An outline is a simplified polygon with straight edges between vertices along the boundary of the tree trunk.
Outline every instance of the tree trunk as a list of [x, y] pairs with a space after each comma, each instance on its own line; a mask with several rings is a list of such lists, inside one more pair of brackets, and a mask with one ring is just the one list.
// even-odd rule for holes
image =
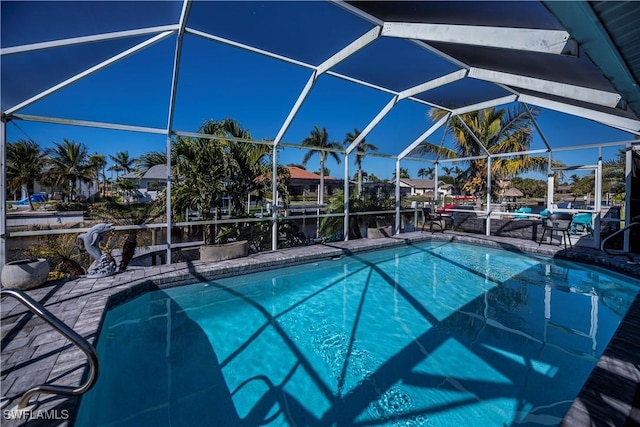
[[27, 188], [26, 194], [27, 200], [31, 211], [35, 210], [31, 199], [30, 197], [30, 193]]
[[362, 182], [363, 178], [362, 173], [362, 168], [359, 164], [358, 171], [358, 187], [357, 192], [358, 190], [358, 198], [361, 198], [362, 196]]
[[134, 256], [137, 245], [137, 240], [138, 230], [129, 230], [126, 234], [126, 239], [123, 245], [122, 250], [122, 258], [119, 267], [120, 271], [125, 271], [128, 265]]

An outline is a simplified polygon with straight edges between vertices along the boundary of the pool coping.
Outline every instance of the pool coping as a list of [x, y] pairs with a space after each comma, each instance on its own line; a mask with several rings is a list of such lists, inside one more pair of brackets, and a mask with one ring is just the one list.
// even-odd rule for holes
[[[640, 279], [640, 266], [627, 264], [624, 257], [610, 257], [599, 251], [582, 247], [565, 250], [559, 246], [543, 245], [520, 239], [475, 235], [447, 231], [446, 233], [428, 233], [414, 232], [381, 239], [363, 239], [279, 250], [213, 263], [198, 261], [132, 269], [108, 278], [80, 278], [59, 283], [27, 292], [31, 296], [93, 344], [99, 333], [105, 311], [110, 307], [153, 287], [163, 288], [287, 266], [328, 259], [380, 249], [385, 249], [430, 240], [445, 242], [461, 242], [531, 254], [537, 254], [599, 265]], [[2, 340], [0, 385], [2, 394], [11, 398], [3, 408], [2, 425], [9, 426], [25, 425], [24, 420], [7, 420], [5, 411], [15, 406], [20, 395], [31, 387], [45, 382], [76, 387], [81, 383], [87, 363], [83, 355], [38, 318], [33, 319], [14, 299], [4, 298], [0, 304]], [[612, 406], [619, 412], [613, 421], [632, 419], [639, 411], [634, 408], [635, 390], [640, 382], [640, 365], [633, 355], [640, 358], [640, 348], [632, 346], [634, 333], [640, 329], [640, 297], [637, 296], [600, 360], [562, 423], [569, 426], [590, 425], [612, 410], [610, 399], [594, 398], [601, 395], [600, 389], [609, 383], [610, 376], [626, 378], [626, 387], [616, 387], [616, 399], [623, 403]], [[46, 413], [56, 415], [59, 420], [43, 419], [31, 420], [27, 425], [68, 425], [74, 418], [79, 398], [41, 395], [35, 416]]]

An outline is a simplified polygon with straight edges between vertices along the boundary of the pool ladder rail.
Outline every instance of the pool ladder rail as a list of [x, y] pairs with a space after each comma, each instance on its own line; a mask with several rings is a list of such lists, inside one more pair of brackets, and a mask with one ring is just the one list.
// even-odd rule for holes
[[632, 255], [627, 252], [608, 249], [605, 246], [608, 240], [632, 228], [632, 227], [640, 225], [640, 215], [639, 215], [632, 218], [630, 224], [603, 239], [599, 248], [608, 255], [612, 256], [619, 255], [626, 256], [629, 264], [640, 264], [640, 261], [636, 260]]
[[[76, 396], [81, 395], [91, 389], [97, 380], [99, 369], [99, 364], [97, 352], [92, 344], [50, 312], [42, 305], [34, 300], [25, 293], [16, 289], [0, 289], [0, 297], [11, 297], [16, 299], [26, 307], [29, 311], [42, 319], [62, 335], [73, 343], [87, 356], [89, 363], [89, 374], [87, 380], [77, 388], [67, 386], [51, 385], [44, 384], [36, 386], [24, 392], [17, 406], [17, 410], [25, 410], [29, 405], [29, 401], [32, 396], [38, 394], [55, 394], [69, 396]], [[8, 402], [4, 401], [3, 406]]]

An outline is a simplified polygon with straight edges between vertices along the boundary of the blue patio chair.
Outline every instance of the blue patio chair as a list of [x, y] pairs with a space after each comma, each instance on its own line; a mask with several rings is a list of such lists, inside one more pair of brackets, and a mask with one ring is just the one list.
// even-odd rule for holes
[[529, 215], [532, 211], [533, 210], [529, 207], [522, 207], [514, 211], [514, 218], [528, 219]]
[[586, 232], [591, 235], [593, 234], [592, 221], [592, 214], [587, 212], [583, 213], [579, 213], [573, 216], [572, 222], [570, 228], [570, 233], [574, 235], [580, 232]]

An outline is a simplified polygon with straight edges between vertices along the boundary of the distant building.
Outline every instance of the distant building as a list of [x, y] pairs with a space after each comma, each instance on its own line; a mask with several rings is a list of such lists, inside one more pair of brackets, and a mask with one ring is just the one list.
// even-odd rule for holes
[[136, 199], [141, 202], [149, 202], [156, 200], [158, 193], [165, 189], [167, 184], [167, 170], [165, 164], [152, 166], [141, 176], [136, 173], [132, 173], [121, 175], [119, 179], [128, 179], [134, 182], [138, 186], [135, 196]]
[[[288, 188], [290, 196], [309, 196], [310, 200], [317, 200], [320, 183], [320, 175], [316, 174], [294, 166], [288, 166], [285, 168], [289, 171], [290, 177]], [[344, 180], [328, 176], [324, 176], [324, 187], [326, 195], [331, 195], [337, 190], [343, 189], [344, 184]]]
[[[129, 179], [137, 185], [135, 196], [140, 202], [149, 202], [156, 199], [158, 193], [166, 188], [166, 164], [152, 166], [146, 173], [141, 176], [136, 173], [121, 175], [119, 179]], [[317, 199], [320, 182], [320, 176], [316, 174], [297, 167], [289, 166], [288, 169], [290, 176], [288, 188], [289, 192], [292, 196], [308, 196], [310, 201]], [[344, 181], [333, 177], [325, 176], [325, 194], [331, 195], [338, 189], [342, 189]]]

